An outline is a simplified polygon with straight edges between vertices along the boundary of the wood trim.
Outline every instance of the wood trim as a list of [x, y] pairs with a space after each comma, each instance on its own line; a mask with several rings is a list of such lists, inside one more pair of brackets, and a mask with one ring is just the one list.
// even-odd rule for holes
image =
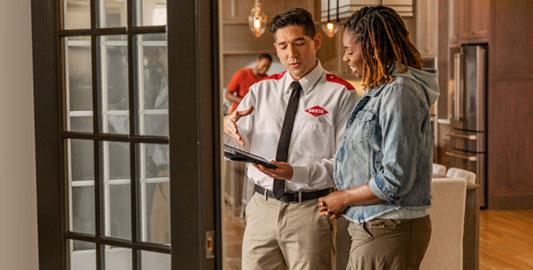
[[60, 87], [60, 79], [59, 68], [50, 67], [59, 67], [60, 55], [59, 37], [57, 36], [58, 22], [58, 1], [50, 0], [31, 0], [32, 26], [33, 66], [34, 90], [34, 100], [39, 101], [34, 103], [36, 163], [38, 231], [39, 269], [65, 269], [65, 243], [63, 239], [64, 222], [62, 218], [63, 204], [62, 197], [57, 194], [63, 194], [61, 168], [60, 163], [62, 159], [61, 114], [61, 99], [59, 91]]
[[506, 209], [504, 210], [523, 209], [533, 209], [533, 194], [514, 194], [510, 195], [494, 195], [490, 197], [489, 205], [491, 209], [497, 210], [501, 210]]
[[205, 258], [205, 231], [215, 230], [215, 182], [219, 183], [219, 155], [218, 134], [219, 128], [214, 119], [219, 119], [218, 108], [218, 91], [212, 90], [218, 88], [218, 36], [218, 3], [205, 0], [196, 0], [194, 1], [168, 1], [168, 49], [170, 53], [168, 61], [169, 69], [169, 107], [170, 121], [169, 125], [170, 145], [170, 159], [172, 163], [170, 170], [171, 184], [171, 216], [172, 232], [171, 236], [172, 256], [172, 269], [215, 269], [215, 260]]

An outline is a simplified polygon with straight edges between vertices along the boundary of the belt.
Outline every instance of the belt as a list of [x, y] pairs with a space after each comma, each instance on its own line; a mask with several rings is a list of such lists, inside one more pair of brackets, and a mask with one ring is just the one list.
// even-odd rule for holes
[[[300, 202], [308, 200], [315, 199], [320, 197], [325, 196], [332, 192], [334, 190], [331, 188], [316, 191], [304, 192], [284, 193], [279, 200], [285, 202]], [[255, 185], [255, 192], [265, 196], [271, 198], [278, 200], [274, 195], [272, 191], [265, 189], [259, 185]]]

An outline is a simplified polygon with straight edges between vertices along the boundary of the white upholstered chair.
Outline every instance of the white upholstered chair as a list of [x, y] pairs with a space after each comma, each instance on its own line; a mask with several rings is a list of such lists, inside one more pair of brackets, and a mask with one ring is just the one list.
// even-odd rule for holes
[[451, 178], [461, 178], [466, 180], [467, 184], [475, 184], [476, 182], [476, 174], [470, 171], [458, 168], [455, 168], [451, 167], [453, 168], [449, 168], [446, 174], [446, 177]]
[[466, 180], [461, 178], [432, 178], [432, 205], [429, 211], [432, 225], [432, 230], [430, 242], [424, 258], [422, 261], [420, 269], [427, 270], [437, 270], [462, 269], [463, 263], [463, 242], [464, 220], [466, 192]]
[[446, 166], [437, 163], [433, 163], [432, 168], [432, 174], [434, 175], [443, 176], [441, 177], [446, 176], [446, 170], [447, 170]]

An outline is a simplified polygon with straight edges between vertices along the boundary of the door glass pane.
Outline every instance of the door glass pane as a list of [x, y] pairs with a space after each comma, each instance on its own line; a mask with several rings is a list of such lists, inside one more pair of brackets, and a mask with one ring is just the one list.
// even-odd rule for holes
[[127, 0], [100, 0], [100, 8], [101, 6], [100, 14], [100, 18], [99, 27], [126, 27], [127, 23]]
[[89, 140], [68, 140], [69, 153], [70, 171], [69, 177], [71, 181], [94, 181], [94, 153], [93, 142]]
[[137, 20], [137, 25], [144, 26], [167, 25], [167, 0], [136, 0], [137, 6], [137, 14], [136, 12]]
[[136, 88], [138, 92], [139, 100], [137, 119], [139, 128], [138, 132], [142, 135], [168, 136], [168, 78], [167, 49], [166, 34], [146, 34], [136, 36], [137, 51], [136, 55], [137, 71]]
[[127, 35], [115, 35], [113, 36], [103, 36], [99, 38], [100, 50], [101, 73], [100, 85], [102, 101], [102, 114], [103, 132], [108, 133], [114, 133], [129, 134], [128, 110], [129, 106], [128, 83], [128, 62], [127, 39]]
[[93, 113], [92, 92], [92, 76], [91, 53], [91, 44], [90, 37], [66, 37], [64, 41], [65, 63], [64, 68], [65, 74], [64, 74], [66, 90], [66, 96], [65, 101], [68, 114], [67, 117], [67, 131], [93, 132], [93, 124], [92, 117]]
[[70, 270], [95, 270], [96, 268], [95, 243], [73, 240], [69, 240], [69, 244], [70, 256], [69, 261], [70, 259]]
[[90, 0], [63, 0], [62, 3], [63, 3], [64, 25], [64, 29], [86, 29], [90, 28], [91, 21], [90, 20]]
[[139, 147], [140, 169], [141, 221], [141, 239], [144, 241], [168, 244], [170, 243], [170, 209], [169, 160], [168, 145], [150, 144], [141, 144]]
[[94, 171], [93, 142], [88, 140], [70, 140], [67, 142], [68, 160], [69, 206], [69, 214], [70, 219], [69, 226], [70, 230], [75, 232], [88, 233], [93, 234], [95, 230], [94, 195]]
[[127, 248], [110, 246], [104, 246], [105, 252], [105, 269], [116, 270], [128, 270], [132, 269], [132, 253], [131, 249]]
[[104, 185], [105, 235], [118, 238], [131, 239], [131, 201], [129, 151], [129, 143], [103, 142], [103, 173]]
[[141, 255], [141, 269], [146, 270], [170, 270], [171, 268], [171, 258], [170, 254], [159, 253], [147, 251], [140, 251]]

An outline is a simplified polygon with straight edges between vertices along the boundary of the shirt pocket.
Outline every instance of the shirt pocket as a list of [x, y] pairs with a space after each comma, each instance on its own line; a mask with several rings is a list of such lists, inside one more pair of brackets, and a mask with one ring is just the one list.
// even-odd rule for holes
[[353, 124], [354, 126], [354, 131], [351, 136], [353, 136], [352, 141], [356, 142], [362, 146], [366, 149], [366, 146], [370, 146], [372, 150], [377, 147], [375, 135], [376, 131], [377, 121], [377, 114], [375, 111], [368, 109], [364, 109], [357, 113], [356, 117]]
[[333, 127], [330, 123], [324, 121], [308, 120], [306, 121], [302, 121], [300, 125], [294, 127], [296, 130], [292, 131], [297, 133], [293, 147], [295, 148], [295, 152], [305, 157], [320, 158], [329, 158], [333, 157], [335, 135], [332, 133]]

